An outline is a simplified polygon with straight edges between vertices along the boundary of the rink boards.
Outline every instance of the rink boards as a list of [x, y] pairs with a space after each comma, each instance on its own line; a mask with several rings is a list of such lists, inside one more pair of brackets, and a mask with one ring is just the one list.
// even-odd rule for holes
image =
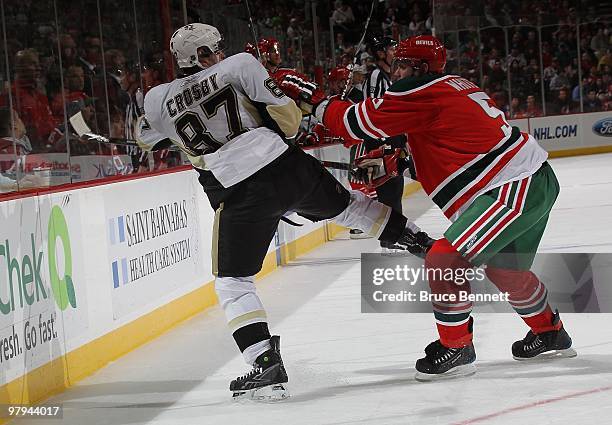
[[[95, 186], [46, 192], [0, 202], [0, 364], [2, 375], [0, 404], [35, 402], [72, 385], [80, 379], [129, 351], [161, 334], [178, 323], [216, 303], [214, 291], [210, 252], [214, 214], [192, 170], [182, 171]], [[327, 223], [310, 223], [296, 216], [290, 216], [303, 227], [293, 227], [282, 223], [268, 250], [261, 276], [332, 238], [339, 228]]]
[[[0, 403], [33, 403], [66, 388], [115, 359], [161, 334], [182, 321], [216, 303], [212, 281], [210, 250], [214, 214], [192, 170], [181, 171], [87, 187], [62, 189], [0, 202], [0, 365], [2, 372], [2, 394]], [[612, 118], [610, 112], [519, 120], [512, 123], [535, 134], [545, 147], [556, 155], [570, 155], [612, 150]], [[262, 275], [331, 239], [341, 229], [330, 223], [311, 223], [292, 214], [291, 219], [304, 225], [296, 228], [282, 223], [268, 251]], [[339, 145], [308, 151], [319, 159], [338, 162], [348, 162], [348, 151]], [[418, 183], [407, 181], [405, 194], [418, 189]], [[332, 170], [337, 177], [346, 183], [346, 171]]]

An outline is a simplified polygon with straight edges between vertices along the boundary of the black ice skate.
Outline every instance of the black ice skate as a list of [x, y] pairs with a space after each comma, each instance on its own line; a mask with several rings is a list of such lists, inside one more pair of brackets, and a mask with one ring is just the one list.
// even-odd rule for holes
[[369, 239], [373, 237], [370, 234], [366, 233], [359, 229], [350, 229], [349, 231], [349, 235], [350, 239]]
[[[530, 330], [523, 340], [517, 341], [512, 345], [512, 350], [513, 358], [520, 361], [533, 360], [543, 360], [547, 359], [573, 357], [577, 356], [576, 351], [571, 347], [572, 341], [570, 337], [562, 326], [560, 329], [542, 333], [536, 335]], [[553, 324], [557, 324], [560, 320], [558, 310], [553, 317]]]
[[414, 232], [409, 228], [407, 226], [398, 241], [393, 244], [396, 247], [408, 251], [412, 254], [424, 259], [427, 253], [436, 240], [431, 238], [428, 234], [422, 231]]
[[476, 372], [476, 368], [474, 364], [476, 356], [473, 344], [460, 348], [447, 348], [438, 340], [429, 344], [425, 349], [426, 356], [418, 360], [416, 364], [416, 371], [415, 379], [419, 381], [431, 381], [472, 375]]
[[385, 256], [405, 256], [406, 252], [405, 247], [396, 244], [391, 242], [380, 241], [381, 250], [381, 254]]
[[280, 336], [272, 336], [270, 339], [271, 349], [257, 357], [252, 370], [248, 373], [234, 380], [230, 384], [230, 391], [233, 391], [233, 400], [248, 399], [262, 401], [273, 401], [286, 399], [290, 396], [284, 384], [288, 381], [288, 377], [284, 367], [280, 353]]

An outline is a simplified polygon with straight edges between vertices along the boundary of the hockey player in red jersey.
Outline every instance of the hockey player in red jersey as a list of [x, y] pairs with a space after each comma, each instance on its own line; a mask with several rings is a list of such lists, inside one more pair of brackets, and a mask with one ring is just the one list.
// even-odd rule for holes
[[280, 51], [280, 45], [278, 40], [272, 37], [267, 38], [262, 38], [258, 43], [258, 47], [260, 53], [264, 59], [264, 65], [270, 74], [273, 75], [275, 71], [279, 68], [282, 62], [282, 59]]
[[[310, 111], [334, 133], [346, 139], [370, 140], [406, 133], [418, 179], [424, 190], [452, 223], [441, 238], [430, 249], [425, 260], [427, 269], [452, 269], [462, 271], [475, 266], [486, 265], [486, 275], [500, 290], [509, 294], [510, 304], [530, 328], [526, 337], [512, 344], [512, 356], [518, 360], [557, 356], [575, 356], [571, 339], [564, 329], [558, 313], [550, 309], [544, 284], [529, 270], [546, 226], [549, 214], [559, 193], [559, 184], [543, 150], [532, 136], [508, 124], [503, 113], [479, 87], [460, 76], [443, 74], [446, 58], [445, 47], [433, 36], [418, 36], [401, 41], [395, 53], [393, 72], [397, 79], [382, 98], [369, 98], [357, 104], [335, 100], [311, 103], [306, 93], [293, 93], [303, 110]], [[432, 303], [440, 338], [425, 349], [426, 356], [416, 362], [417, 380], [473, 374], [476, 357], [472, 340], [473, 324], [471, 302], [448, 302]], [[470, 288], [452, 281], [436, 279], [434, 274], [429, 283], [433, 294], [457, 294]]]

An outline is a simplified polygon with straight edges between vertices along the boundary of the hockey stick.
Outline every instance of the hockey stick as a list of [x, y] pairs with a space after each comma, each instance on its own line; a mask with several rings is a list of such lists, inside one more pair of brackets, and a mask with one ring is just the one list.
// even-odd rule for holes
[[350, 171], [352, 166], [348, 163], [344, 163], [332, 161], [328, 161], [320, 160], [321, 164], [325, 167], [334, 169]]
[[[112, 137], [108, 138], [102, 135], [95, 134], [84, 120], [81, 111], [69, 118], [69, 121], [72, 127], [78, 135], [81, 138], [89, 142], [96, 142], [108, 145], [113, 145], [129, 147], [136, 147], [142, 149], [142, 146], [139, 145], [136, 140], [132, 139]], [[173, 145], [166, 150], [175, 151], [181, 151], [180, 146]]]
[[341, 100], [346, 100], [350, 86], [352, 85], [354, 74], [354, 70], [357, 63], [357, 59], [364, 44], [365, 39], [371, 18], [377, 2], [381, 3], [385, 0], [372, 0], [370, 11], [367, 19], [365, 24], [364, 31], [358, 44], [356, 48], [355, 54], [353, 58], [353, 62], [351, 67], [349, 71], [349, 75], [345, 84], [345, 86], [341, 95]]
[[245, 0], [245, 2], [247, 10], [249, 22], [249, 26], [254, 40], [254, 46], [256, 50], [258, 59], [261, 59], [261, 53], [258, 46], [258, 39], [257, 34], [255, 29], [249, 2], [248, 0]]

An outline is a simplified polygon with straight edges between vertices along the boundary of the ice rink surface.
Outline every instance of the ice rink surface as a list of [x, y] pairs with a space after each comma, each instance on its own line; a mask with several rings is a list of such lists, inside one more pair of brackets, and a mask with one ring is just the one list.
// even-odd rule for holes
[[[259, 281], [258, 289], [268, 311], [271, 332], [281, 334], [281, 349], [289, 377], [290, 399], [279, 403], [232, 402], [228, 387], [230, 380], [248, 371], [226, 328], [223, 313], [217, 306], [204, 312], [113, 363], [48, 402], [64, 404], [64, 423], [77, 425], [122, 424], [212, 425], [297, 424], [612, 424], [612, 314], [566, 314], [562, 318], [578, 352], [578, 358], [531, 364], [515, 362], [510, 355], [510, 343], [523, 337], [528, 330], [518, 316], [507, 314], [475, 314], [475, 342], [478, 372], [474, 377], [423, 384], [414, 380], [414, 362], [423, 355], [423, 348], [436, 337], [433, 318], [427, 314], [360, 314], [360, 252], [378, 252], [377, 240], [350, 241], [342, 236]], [[541, 246], [541, 252], [612, 252], [612, 154], [551, 160], [562, 188]], [[421, 191], [404, 201], [405, 212], [432, 235], [439, 236], [448, 223]]]

